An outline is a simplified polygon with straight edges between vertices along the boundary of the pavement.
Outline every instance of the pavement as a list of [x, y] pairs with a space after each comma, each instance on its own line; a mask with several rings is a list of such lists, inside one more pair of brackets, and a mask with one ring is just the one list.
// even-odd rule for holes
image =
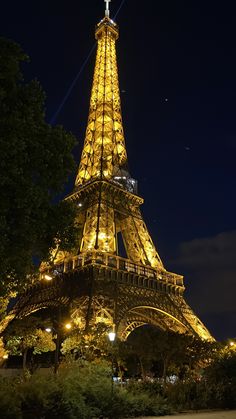
[[[196, 413], [189, 413], [189, 412], [178, 414], [163, 416], [163, 419], [236, 419], [236, 410], [229, 410], [231, 411], [225, 410], [227, 411], [202, 412]], [[140, 417], [135, 419], [153, 419], [158, 418], [160, 419], [160, 415], [159, 417], [148, 416], [150, 417]]]

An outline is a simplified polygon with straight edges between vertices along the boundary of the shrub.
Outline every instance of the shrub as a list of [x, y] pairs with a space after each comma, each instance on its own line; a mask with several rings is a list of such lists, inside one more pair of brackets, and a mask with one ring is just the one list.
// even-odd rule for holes
[[204, 376], [207, 383], [209, 394], [209, 402], [211, 406], [218, 408], [236, 408], [236, 353], [232, 352], [233, 353], [226, 353], [225, 356], [219, 358], [205, 370]]
[[208, 406], [208, 395], [206, 389], [205, 382], [186, 381], [188, 382], [179, 382], [175, 384], [169, 384], [166, 388], [166, 395], [168, 400], [170, 404], [175, 410], [179, 411], [187, 409], [195, 409], [195, 410], [207, 408]]
[[156, 396], [158, 395], [163, 396], [164, 394], [164, 389], [162, 383], [156, 380], [152, 381], [138, 381], [130, 380], [127, 386], [128, 391], [135, 394], [141, 394], [146, 393], [151, 396]]
[[127, 408], [127, 413], [130, 417], [134, 416], [147, 415], [156, 415], [160, 416], [165, 415], [171, 413], [171, 410], [167, 403], [161, 396], [151, 397], [146, 393], [141, 394], [127, 393], [126, 392]]
[[92, 363], [77, 361], [68, 366], [62, 368], [58, 378], [63, 382], [64, 393], [71, 396], [73, 392], [82, 394], [86, 404], [90, 409], [90, 417], [97, 417], [101, 415], [110, 418], [122, 418], [140, 415], [155, 415], [166, 414], [170, 412], [169, 408], [166, 404], [162, 397], [157, 395], [150, 397], [151, 390], [145, 392], [140, 386], [139, 391], [135, 392], [131, 391], [131, 385], [124, 389], [114, 384], [114, 390], [112, 393], [111, 384], [111, 371], [109, 363], [106, 362]]
[[22, 384], [20, 389], [22, 404], [23, 419], [52, 419], [56, 418], [71, 419], [85, 419], [90, 418], [90, 410], [86, 405], [81, 392], [77, 392], [71, 387], [69, 392], [68, 390], [60, 378], [51, 373], [46, 376], [43, 376], [36, 372], [26, 383]]
[[21, 411], [21, 407], [20, 398], [18, 392], [17, 385], [11, 380], [0, 377], [0, 412], [2, 418], [7, 419], [20, 419], [22, 418]]
[[121, 388], [115, 384], [112, 392], [111, 379], [111, 372], [110, 365], [105, 362], [95, 362], [89, 363], [85, 361], [76, 361], [60, 367], [58, 375], [56, 375], [49, 371], [46, 375], [42, 375], [39, 370], [25, 381], [20, 381], [19, 379], [3, 380], [0, 383], [0, 406], [2, 417], [6, 419], [84, 419], [98, 418], [100, 416], [115, 419], [144, 415], [163, 415], [171, 412], [162, 396], [155, 393], [155, 387], [152, 389], [144, 385], [143, 391], [141, 385], [137, 385], [137, 391], [135, 391], [135, 385], [130, 387]]

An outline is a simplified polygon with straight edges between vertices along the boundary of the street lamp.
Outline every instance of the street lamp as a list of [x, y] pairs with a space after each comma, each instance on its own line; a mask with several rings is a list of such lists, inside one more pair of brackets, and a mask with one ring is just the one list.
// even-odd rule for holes
[[110, 342], [114, 342], [116, 337], [116, 333], [114, 331], [110, 331], [108, 334], [108, 337]]
[[51, 281], [53, 278], [51, 275], [47, 274], [46, 275], [45, 273], [44, 278], [46, 281]]
[[108, 334], [109, 341], [110, 341], [112, 346], [111, 355], [111, 381], [112, 379], [111, 384], [111, 395], [113, 399], [114, 387], [113, 376], [114, 372], [113, 365], [114, 364], [113, 359], [113, 347], [116, 336], [116, 333], [114, 331], [110, 331]]

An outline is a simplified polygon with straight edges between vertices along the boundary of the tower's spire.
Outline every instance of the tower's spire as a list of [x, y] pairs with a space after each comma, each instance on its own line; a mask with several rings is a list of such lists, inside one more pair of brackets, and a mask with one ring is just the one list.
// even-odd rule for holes
[[111, 0], [104, 0], [104, 1], [106, 4], [105, 16], [109, 18], [110, 11], [109, 8], [109, 2], [110, 4]]
[[97, 40], [97, 54], [91, 95], [88, 121], [83, 150], [80, 164], [75, 184], [79, 186], [89, 181], [96, 180], [111, 180], [115, 177], [121, 177], [127, 168], [127, 156], [125, 144], [121, 112], [121, 108], [117, 66], [116, 57], [116, 43], [119, 33], [117, 24], [109, 18], [109, 0], [106, 0], [106, 15], [96, 27], [95, 36]]

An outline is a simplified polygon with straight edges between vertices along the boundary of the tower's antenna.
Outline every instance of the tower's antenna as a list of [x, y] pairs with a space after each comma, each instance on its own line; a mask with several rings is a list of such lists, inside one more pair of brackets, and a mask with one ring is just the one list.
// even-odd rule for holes
[[109, 18], [110, 11], [109, 8], [109, 2], [110, 4], [111, 0], [104, 0], [104, 1], [106, 4], [105, 16]]

